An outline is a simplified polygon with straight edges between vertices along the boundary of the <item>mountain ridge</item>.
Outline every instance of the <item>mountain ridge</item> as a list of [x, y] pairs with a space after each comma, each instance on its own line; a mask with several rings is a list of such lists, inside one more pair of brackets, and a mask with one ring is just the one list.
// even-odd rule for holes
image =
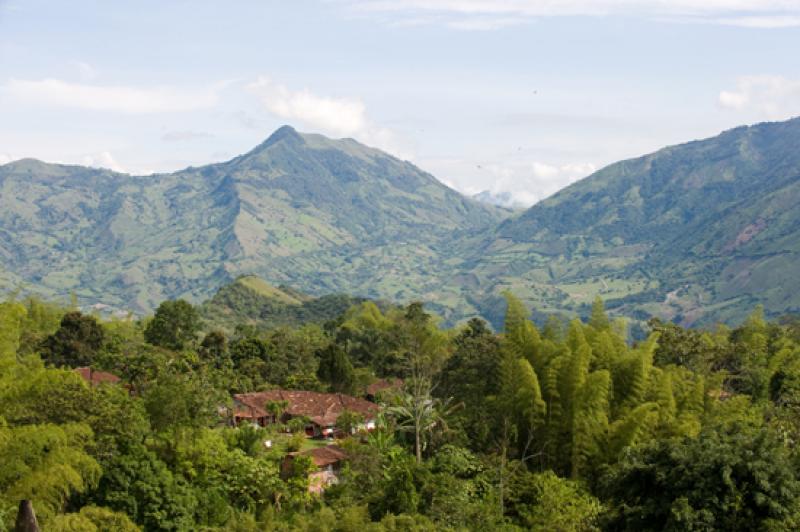
[[607, 166], [519, 213], [481, 204], [454, 191], [414, 165], [349, 139], [333, 139], [283, 126], [251, 150], [228, 161], [161, 174], [131, 176], [106, 170], [22, 160], [0, 166], [0, 283], [8, 287], [23, 281], [46, 295], [74, 292], [81, 298], [148, 312], [161, 300], [177, 296], [200, 301], [243, 274], [257, 275], [275, 286], [290, 285], [314, 296], [337, 293], [396, 301], [423, 300], [450, 322], [480, 314], [500, 324], [501, 292], [511, 289], [541, 313], [583, 314], [596, 294], [605, 298], [612, 311], [641, 321], [653, 315], [691, 325], [740, 320], [756, 303], [764, 303], [769, 315], [800, 310], [797, 264], [800, 260], [800, 168], [800, 119], [733, 128], [714, 137], [679, 144]]
[[[546, 308], [585, 312], [593, 296], [601, 293], [624, 313], [642, 318], [657, 315], [690, 324], [701, 324], [721, 318], [727, 321], [739, 320], [756, 302], [765, 302], [771, 314], [800, 310], [800, 300], [779, 300], [774, 293], [778, 288], [767, 282], [742, 283], [742, 276], [764, 275], [761, 254], [780, 254], [782, 241], [785, 253], [797, 259], [800, 249], [799, 218], [790, 205], [800, 199], [800, 153], [795, 149], [800, 138], [800, 118], [734, 128], [712, 137], [663, 148], [653, 153], [612, 164], [554, 194], [518, 216], [505, 220], [479, 240], [461, 245], [467, 249], [466, 270], [477, 277], [520, 288], [533, 301]], [[774, 273], [796, 270], [784, 262]], [[710, 313], [707, 308], [721, 306]]]
[[[467, 199], [411, 164], [348, 139], [336, 140], [317, 135], [301, 133], [286, 125], [248, 152], [224, 162], [167, 173], [135, 176], [99, 169], [25, 161], [0, 166], [0, 233], [6, 237], [0, 245], [1, 265], [48, 296], [74, 291], [80, 298], [147, 311], [167, 297], [186, 297], [196, 300], [209, 296], [215, 288], [243, 273], [255, 273], [273, 282], [304, 286], [318, 294], [343, 291], [341, 280], [333, 274], [364, 258], [364, 250], [382, 250], [402, 263], [412, 261], [415, 254], [430, 263], [436, 262], [431, 247], [454, 232], [475, 231], [498, 221], [503, 212]], [[380, 269], [380, 257], [367, 261], [369, 268]], [[407, 253], [398, 242], [413, 243]], [[150, 289], [143, 288], [145, 280], [154, 280]], [[398, 274], [389, 276], [399, 286]]]

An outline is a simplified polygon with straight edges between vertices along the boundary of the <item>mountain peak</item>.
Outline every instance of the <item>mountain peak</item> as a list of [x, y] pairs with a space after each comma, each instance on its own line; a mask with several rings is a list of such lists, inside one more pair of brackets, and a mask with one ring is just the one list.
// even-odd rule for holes
[[293, 146], [299, 146], [303, 144], [304, 140], [303, 136], [292, 127], [288, 125], [284, 125], [273, 132], [268, 138], [245, 155], [248, 156], [258, 155], [268, 148], [280, 143], [284, 143]]
[[291, 126], [287, 125], [283, 125], [272, 133], [262, 145], [268, 146], [284, 140], [290, 140], [302, 141], [302, 136]]

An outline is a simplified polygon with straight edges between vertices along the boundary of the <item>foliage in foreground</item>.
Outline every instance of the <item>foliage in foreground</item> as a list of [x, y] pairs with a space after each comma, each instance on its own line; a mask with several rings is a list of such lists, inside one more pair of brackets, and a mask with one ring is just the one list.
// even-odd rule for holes
[[[528, 319], [529, 311], [509, 294], [504, 330], [498, 335], [477, 319], [456, 330], [443, 330], [419, 304], [384, 311], [365, 301], [322, 327], [311, 325], [264, 330], [242, 325], [232, 334], [205, 330], [197, 310], [184, 302], [166, 302], [150, 320], [105, 320], [35, 300], [0, 303], [0, 530], [11, 526], [19, 499], [31, 498], [46, 530], [519, 530], [791, 530], [800, 526], [800, 481], [797, 446], [800, 435], [800, 353], [796, 322], [766, 323], [758, 310], [738, 329], [691, 330], [653, 321], [649, 338], [631, 345], [623, 322], [610, 320], [598, 300], [587, 322], [550, 320], [541, 330]], [[299, 424], [231, 428], [218, 413], [232, 393], [277, 387], [361, 394], [375, 378], [399, 378], [406, 384], [379, 396], [384, 408], [375, 430], [339, 441], [349, 455], [338, 482], [319, 497], [308, 492], [310, 460], [298, 458], [290, 475], [280, 473], [285, 452], [309, 447]], [[71, 368], [87, 365], [119, 375], [123, 383], [90, 387]], [[359, 418], [348, 414], [340, 420], [347, 433], [359, 424]]]

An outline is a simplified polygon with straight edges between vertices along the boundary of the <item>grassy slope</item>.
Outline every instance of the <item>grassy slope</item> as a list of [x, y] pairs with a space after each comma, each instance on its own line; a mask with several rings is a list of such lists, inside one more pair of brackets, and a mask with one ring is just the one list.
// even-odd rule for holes
[[442, 258], [434, 249], [454, 234], [476, 232], [498, 222], [504, 211], [469, 200], [410, 164], [348, 139], [334, 140], [317, 135], [302, 135], [285, 126], [255, 149], [228, 162], [154, 176], [128, 176], [107, 171], [26, 160], [0, 166], [0, 247], [1, 285], [11, 289], [21, 282], [50, 297], [75, 292], [84, 303], [102, 302], [120, 308], [148, 311], [165, 298], [184, 297], [198, 301], [210, 296], [220, 286], [243, 274], [256, 274], [275, 285], [287, 284], [317, 295], [344, 292], [403, 300], [425, 293]]
[[416, 167], [348, 139], [334, 140], [282, 128], [254, 150], [228, 162], [166, 174], [136, 178], [107, 171], [23, 160], [0, 167], [0, 286], [13, 287], [22, 282], [50, 296], [74, 291], [83, 300], [146, 311], [167, 297], [187, 297], [198, 302], [240, 275], [256, 274], [270, 285], [246, 279], [239, 284], [289, 307], [301, 295], [271, 286], [290, 285], [314, 295], [341, 293], [399, 301], [422, 299], [452, 322], [479, 313], [499, 324], [503, 289], [513, 290], [541, 312], [582, 313], [597, 293], [620, 312], [640, 319], [656, 314], [688, 323], [705, 323], [715, 319], [738, 320], [760, 301], [771, 315], [800, 309], [800, 223], [796, 206], [800, 199], [800, 120], [733, 129], [713, 138], [666, 148], [650, 155], [611, 165], [526, 211], [501, 220], [509, 213], [464, 198]]
[[237, 324], [244, 324], [266, 329], [282, 326], [296, 326], [308, 323], [316, 323], [320, 324], [338, 317], [354, 304], [357, 304], [365, 300], [345, 295], [328, 295], [317, 298], [309, 296], [287, 287], [275, 287], [254, 276], [244, 276], [220, 288], [213, 297], [201, 305], [201, 312], [209, 329], [222, 329], [230, 332]]
[[540, 309], [582, 313], [598, 293], [625, 314], [640, 317], [659, 315], [688, 323], [741, 319], [757, 303], [764, 303], [771, 315], [800, 310], [800, 214], [796, 207], [800, 198], [800, 119], [788, 121], [733, 129], [713, 138], [666, 148], [650, 155], [612, 165], [571, 186], [515, 218], [507, 220], [485, 238], [462, 243], [464, 254], [477, 249], [463, 266], [489, 294], [511, 287]]

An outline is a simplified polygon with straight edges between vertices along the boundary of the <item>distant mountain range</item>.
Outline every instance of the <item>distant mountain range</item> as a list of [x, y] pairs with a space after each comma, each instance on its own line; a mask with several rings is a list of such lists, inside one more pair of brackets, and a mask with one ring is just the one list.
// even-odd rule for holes
[[618, 313], [641, 319], [656, 315], [689, 324], [739, 320], [759, 302], [773, 315], [800, 310], [800, 119], [733, 129], [711, 139], [665, 148], [655, 153], [610, 165], [519, 214], [462, 196], [413, 165], [349, 139], [335, 140], [283, 127], [250, 152], [227, 162], [165, 174], [138, 177], [76, 166], [54, 165], [28, 159], [0, 166], [0, 287], [23, 287], [50, 297], [74, 292], [82, 301], [147, 312], [164, 298], [206, 299], [241, 275], [256, 275], [273, 285], [286, 285], [316, 296], [334, 293], [398, 301], [422, 299], [452, 322], [478, 313], [499, 324], [502, 306], [499, 294], [509, 288], [541, 312], [584, 313], [597, 293]]

